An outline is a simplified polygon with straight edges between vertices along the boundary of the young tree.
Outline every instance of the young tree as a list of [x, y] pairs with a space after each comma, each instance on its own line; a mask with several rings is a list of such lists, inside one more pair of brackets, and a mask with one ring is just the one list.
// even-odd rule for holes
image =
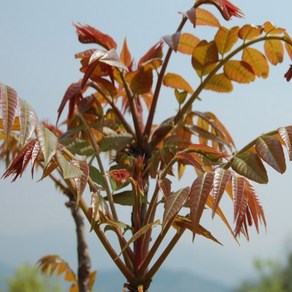
[[[217, 239], [200, 224], [205, 209], [211, 209], [212, 217], [219, 216], [236, 240], [240, 233], [249, 238], [249, 227], [254, 226], [258, 232], [260, 223], [266, 224], [263, 208], [251, 181], [264, 184], [268, 182], [268, 176], [263, 161], [280, 173], [285, 173], [286, 165], [283, 148], [287, 148], [291, 160], [292, 126], [282, 127], [264, 134], [250, 142], [238, 152], [231, 136], [214, 113], [196, 111], [194, 104], [203, 96], [205, 89], [224, 94], [233, 90], [233, 83], [248, 84], [257, 78], [267, 78], [269, 74], [269, 64], [276, 65], [283, 61], [284, 51], [292, 58], [292, 41], [285, 29], [277, 27], [268, 21], [258, 26], [248, 25], [225, 28], [215, 15], [207, 10], [208, 5], [214, 5], [227, 22], [233, 17], [243, 17], [243, 12], [227, 0], [197, 0], [191, 9], [182, 14], [182, 20], [174, 34], [165, 36], [142, 56], [139, 61], [135, 63], [125, 40], [118, 55], [116, 42], [108, 35], [88, 25], [74, 24], [80, 43], [93, 43], [96, 47], [76, 54], [76, 58], [80, 59], [83, 78], [69, 86], [58, 108], [58, 123], [67, 105], [68, 109], [65, 121], [58, 127], [39, 121], [36, 113], [25, 101], [19, 98], [15, 90], [7, 85], [0, 84], [0, 105], [3, 117], [0, 121], [1, 157], [8, 165], [3, 177], [14, 176], [13, 181], [21, 176], [30, 161], [32, 174], [36, 166], [43, 169], [42, 178], [50, 177], [69, 199], [73, 210], [82, 211], [96, 235], [126, 280], [124, 287], [128, 291], [147, 291], [155, 275], [185, 231], [189, 230], [193, 236], [200, 235], [218, 243]], [[159, 125], [155, 125], [155, 114], [162, 86], [173, 88], [178, 107], [177, 112]], [[179, 74], [167, 71], [173, 52], [189, 55], [194, 72], [198, 77], [194, 88]], [[39, 261], [40, 269], [73, 275], [58, 257], [45, 257]], [[216, 33], [209, 39], [200, 39], [197, 34], [183, 33], [183, 28], [188, 21], [193, 25], [196, 33], [201, 25], [216, 27]], [[234, 232], [219, 205], [225, 191], [233, 202], [235, 227]], [[81, 292], [91, 288], [94, 275], [87, 272], [73, 277]], [[190, 186], [173, 187], [171, 182], [184, 176], [186, 167], [190, 167], [195, 178]], [[120, 211], [130, 207], [129, 219], [121, 221]], [[106, 231], [113, 231], [117, 239], [117, 245], [109, 241]], [[284, 77], [289, 81], [292, 76], [291, 66]], [[84, 248], [80, 247], [79, 264], [84, 257]], [[83, 195], [91, 192], [90, 206]], [[80, 231], [80, 241], [85, 238]], [[162, 242], [166, 248], [161, 249]]]

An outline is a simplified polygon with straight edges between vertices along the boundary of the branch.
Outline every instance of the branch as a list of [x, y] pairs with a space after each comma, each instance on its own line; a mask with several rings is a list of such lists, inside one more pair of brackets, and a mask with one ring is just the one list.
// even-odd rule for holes
[[100, 93], [103, 97], [110, 105], [112, 108], [115, 114], [116, 114], [123, 125], [128, 133], [129, 133], [133, 136], [135, 136], [135, 134], [131, 127], [125, 119], [123, 115], [119, 109], [116, 106], [113, 101], [109, 98], [104, 93], [96, 84], [92, 83], [90, 83], [91, 88], [92, 87]]
[[91, 262], [89, 252], [88, 246], [86, 240], [86, 234], [84, 221], [79, 208], [76, 208], [74, 201], [74, 196], [72, 195], [69, 199], [70, 201], [65, 205], [70, 208], [73, 218], [75, 222], [77, 239], [77, 244], [78, 266], [78, 287], [80, 292], [87, 292], [90, 279]]
[[[166, 56], [159, 74], [156, 86], [154, 93], [153, 98], [150, 109], [146, 125], [143, 135], [145, 137], [149, 137], [150, 135], [154, 117], [158, 100], [162, 84], [166, 69], [168, 65], [173, 49], [169, 47]], [[180, 32], [185, 24], [188, 18], [184, 16], [176, 31], [176, 32]]]

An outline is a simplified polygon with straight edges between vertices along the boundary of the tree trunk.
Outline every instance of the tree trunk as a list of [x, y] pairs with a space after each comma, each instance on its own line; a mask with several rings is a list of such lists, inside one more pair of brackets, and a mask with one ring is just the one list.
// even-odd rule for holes
[[76, 204], [71, 201], [66, 204], [70, 209], [76, 226], [77, 243], [78, 265], [78, 282], [79, 292], [89, 292], [88, 284], [89, 286], [90, 277], [91, 263], [90, 258], [89, 251], [86, 239], [86, 233], [85, 226], [82, 215], [79, 208], [76, 208]]

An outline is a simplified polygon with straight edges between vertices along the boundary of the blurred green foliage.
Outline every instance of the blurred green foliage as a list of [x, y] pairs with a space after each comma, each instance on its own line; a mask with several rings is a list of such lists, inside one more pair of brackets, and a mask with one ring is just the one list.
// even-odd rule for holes
[[61, 292], [62, 290], [61, 284], [53, 277], [41, 275], [37, 268], [38, 267], [33, 266], [29, 264], [25, 264], [16, 269], [15, 274], [10, 277], [6, 279], [7, 287], [8, 287], [7, 291], [12, 292]]
[[235, 291], [238, 292], [292, 292], [292, 252], [288, 254], [287, 259], [285, 263], [281, 263], [275, 260], [268, 260], [264, 261], [262, 260], [256, 259], [254, 263], [255, 268], [258, 275], [256, 279], [252, 280], [248, 280], [242, 283]]

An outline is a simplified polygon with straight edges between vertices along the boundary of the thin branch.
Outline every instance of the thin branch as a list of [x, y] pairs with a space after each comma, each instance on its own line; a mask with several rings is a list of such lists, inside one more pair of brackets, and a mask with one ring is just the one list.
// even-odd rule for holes
[[176, 245], [179, 240], [183, 234], [185, 230], [185, 228], [180, 228], [176, 233], [172, 239], [159, 257], [151, 268], [146, 274], [145, 279], [144, 277], [145, 281], [146, 282], [150, 281], [159, 269], [166, 259], [170, 253]]
[[100, 155], [99, 147], [96, 142], [93, 135], [92, 136], [91, 130], [82, 115], [79, 115], [80, 119], [82, 122], [84, 124], [87, 135], [94, 150], [95, 156], [97, 160], [99, 168], [104, 180], [105, 185], [105, 189], [109, 203], [110, 207], [114, 220], [118, 221], [118, 218], [113, 199], [113, 196], [107, 179], [106, 178], [106, 174], [103, 165]]
[[[245, 48], [257, 43], [267, 40], [280, 40], [285, 42], [292, 46], [292, 44], [291, 40], [285, 37], [281, 36], [263, 36], [263, 37], [252, 40], [248, 42], [245, 42], [236, 49], [229, 54], [220, 62], [217, 65], [206, 77], [200, 84], [195, 91], [174, 118], [174, 125], [176, 125], [182, 118], [185, 114], [191, 107], [195, 100], [198, 99], [200, 94], [213, 76], [224, 66], [224, 64], [241, 51]], [[153, 148], [155, 148], [165, 137], [169, 132], [170, 130], [169, 131], [158, 137], [156, 137], [156, 140], [151, 142], [152, 149]]]
[[128, 98], [131, 114], [133, 121], [136, 135], [136, 139], [137, 145], [141, 148], [143, 147], [143, 143], [144, 139], [143, 138], [142, 131], [141, 127], [139, 123], [137, 110], [136, 106], [134, 102], [134, 96], [129, 87], [127, 82], [126, 82], [124, 74], [121, 71], [120, 75]]
[[[164, 76], [171, 56], [173, 49], [169, 47], [165, 58], [159, 74], [154, 93], [147, 121], [143, 135], [145, 137], [149, 137], [150, 135], [154, 117], [161, 88]], [[184, 16], [176, 31], [176, 32], [180, 32], [185, 24], [188, 18]]]
[[133, 130], [126, 120], [121, 112], [116, 106], [112, 100], [106, 95], [104, 93], [96, 84], [92, 83], [90, 83], [90, 86], [97, 90], [110, 105], [112, 108], [114, 112], [118, 117], [120, 121], [123, 125], [127, 132], [131, 134], [133, 136], [135, 136], [135, 134]]

